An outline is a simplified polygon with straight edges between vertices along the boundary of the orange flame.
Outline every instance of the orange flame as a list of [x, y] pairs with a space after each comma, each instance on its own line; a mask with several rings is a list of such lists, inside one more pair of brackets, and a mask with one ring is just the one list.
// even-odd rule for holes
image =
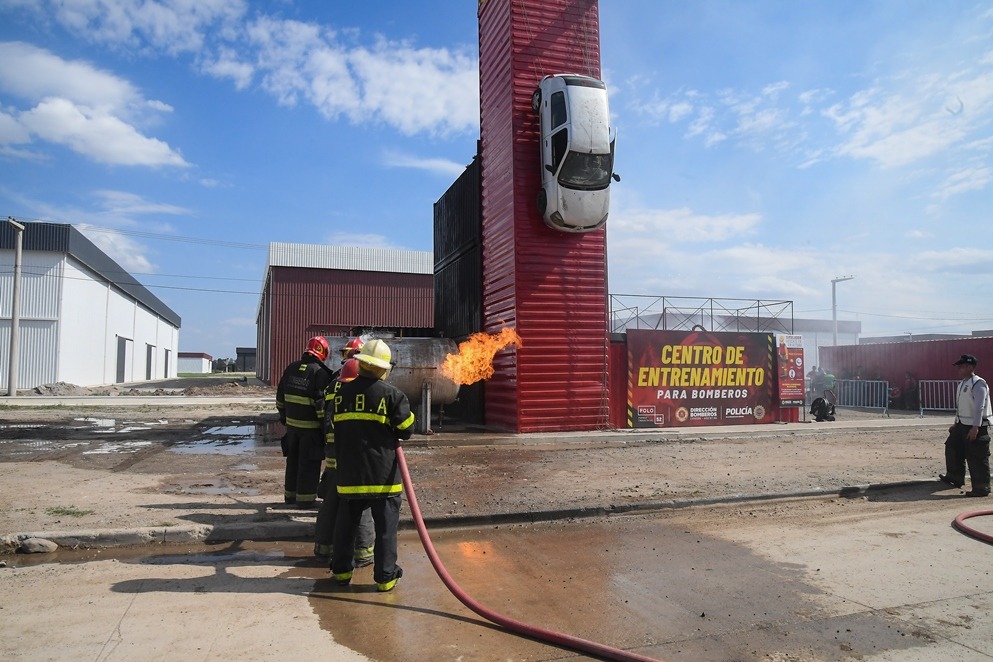
[[467, 340], [460, 343], [457, 354], [448, 354], [440, 367], [441, 372], [458, 384], [470, 384], [492, 377], [494, 373], [493, 360], [496, 353], [510, 345], [521, 347], [523, 342], [514, 330], [508, 327], [496, 334], [478, 333], [472, 334]]

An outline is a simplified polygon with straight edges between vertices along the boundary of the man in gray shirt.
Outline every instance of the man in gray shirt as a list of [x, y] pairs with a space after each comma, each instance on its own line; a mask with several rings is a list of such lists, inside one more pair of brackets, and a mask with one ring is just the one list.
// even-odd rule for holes
[[965, 470], [967, 465], [973, 488], [965, 495], [972, 497], [990, 496], [990, 446], [989, 421], [993, 413], [988, 386], [985, 380], [975, 374], [977, 360], [973, 355], [964, 354], [953, 364], [957, 367], [961, 381], [957, 387], [956, 400], [956, 420], [949, 429], [949, 435], [945, 443], [946, 474], [938, 476], [941, 481], [956, 487], [962, 487], [965, 481]]

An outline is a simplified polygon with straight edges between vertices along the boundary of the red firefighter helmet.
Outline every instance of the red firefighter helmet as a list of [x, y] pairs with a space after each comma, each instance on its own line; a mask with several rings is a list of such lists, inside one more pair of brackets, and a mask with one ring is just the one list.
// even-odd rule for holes
[[338, 381], [343, 382], [350, 382], [359, 376], [359, 363], [357, 359], [353, 358], [348, 358], [343, 364], [338, 376]]
[[343, 362], [350, 358], [364, 346], [364, 342], [360, 338], [356, 337], [343, 346], [342, 350], [341, 350]]
[[329, 356], [329, 346], [325, 337], [321, 336], [315, 336], [310, 339], [307, 344], [306, 352], [311, 354], [324, 362]]

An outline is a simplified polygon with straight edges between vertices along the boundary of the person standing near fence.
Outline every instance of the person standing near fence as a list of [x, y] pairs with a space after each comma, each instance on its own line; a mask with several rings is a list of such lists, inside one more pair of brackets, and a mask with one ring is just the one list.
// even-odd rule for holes
[[993, 412], [987, 382], [976, 374], [977, 360], [973, 355], [964, 354], [953, 364], [957, 367], [961, 381], [956, 392], [956, 420], [949, 429], [949, 435], [945, 443], [946, 473], [938, 476], [941, 481], [955, 487], [963, 487], [965, 480], [965, 470], [967, 465], [973, 488], [965, 495], [972, 497], [990, 496], [990, 445], [989, 422]]

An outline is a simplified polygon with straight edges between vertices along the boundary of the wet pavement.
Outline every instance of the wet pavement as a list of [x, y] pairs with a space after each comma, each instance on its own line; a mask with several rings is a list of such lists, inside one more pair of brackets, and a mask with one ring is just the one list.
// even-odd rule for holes
[[[778, 504], [709, 507], [668, 513], [537, 524], [448, 529], [430, 533], [440, 559], [461, 589], [486, 607], [513, 619], [662, 660], [987, 660], [993, 658], [993, 590], [988, 547], [949, 528], [957, 507], [952, 501], [926, 500], [923, 491], [904, 488], [876, 494], [872, 499], [807, 499]], [[351, 587], [337, 587], [303, 541], [235, 542], [214, 545], [102, 550], [10, 557], [0, 576], [17, 605], [5, 600], [2, 654], [23, 659], [259, 659], [318, 654], [325, 659], [349, 659], [352, 652], [373, 660], [542, 660], [589, 659], [584, 655], [504, 631], [465, 608], [437, 578], [414, 532], [401, 532], [400, 561], [406, 573], [394, 593], [376, 593], [371, 568], [358, 569]], [[46, 600], [40, 586], [58, 582], [60, 601]], [[148, 657], [140, 651], [170, 651]]]
[[[993, 507], [926, 478], [940, 452], [941, 421], [887, 420], [833, 424], [849, 437], [825, 436], [813, 425], [667, 431], [664, 437], [637, 432], [542, 435], [481, 434], [420, 437], [404, 447], [439, 556], [461, 589], [491, 610], [531, 624], [663, 660], [993, 660], [993, 582], [989, 547], [952, 529], [951, 520], [967, 508]], [[255, 417], [186, 421], [182, 415], [153, 420], [90, 416], [52, 425], [7, 423], [0, 425], [0, 469], [28, 479], [19, 498], [45, 504], [42, 481], [51, 481], [84, 516], [63, 515], [68, 544], [120, 544], [141, 546], [1, 556], [0, 583], [7, 597], [0, 602], [0, 655], [16, 659], [276, 659], [316, 655], [324, 659], [423, 660], [551, 660], [587, 658], [561, 647], [508, 633], [464, 607], [436, 576], [405, 511], [399, 549], [404, 576], [394, 593], [376, 593], [370, 568], [359, 569], [351, 587], [337, 587], [309, 549], [314, 515], [271, 506], [281, 471], [278, 424]], [[107, 499], [115, 499], [130, 526], [98, 539], [70, 541], [84, 523], [112, 518]], [[49, 521], [36, 504], [26, 513], [7, 513], [11, 521]], [[137, 527], [158, 526], [150, 537], [136, 536]], [[228, 541], [205, 545], [212, 529]], [[969, 521], [993, 531], [988, 517]]]

